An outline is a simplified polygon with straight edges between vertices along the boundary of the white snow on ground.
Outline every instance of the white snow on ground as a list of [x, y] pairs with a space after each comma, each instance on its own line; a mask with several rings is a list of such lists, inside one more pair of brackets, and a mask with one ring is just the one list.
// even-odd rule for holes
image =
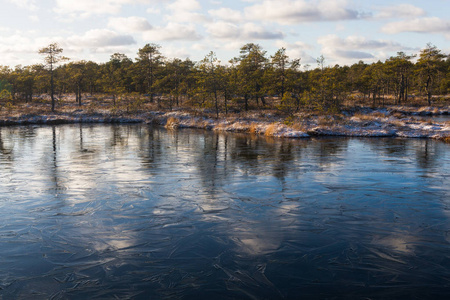
[[[276, 137], [295, 138], [304, 138], [315, 135], [338, 136], [369, 137], [403, 137], [426, 138], [442, 138], [450, 136], [450, 125], [447, 123], [437, 123], [421, 122], [416, 120], [396, 118], [392, 116], [367, 118], [351, 117], [346, 125], [336, 124], [331, 126], [327, 125], [317, 125], [317, 122], [311, 122], [309, 126], [305, 126], [305, 131], [296, 130], [281, 123], [281, 121], [273, 123], [259, 120], [225, 119], [218, 120], [193, 117], [184, 113], [169, 113], [161, 116], [164, 117], [169, 116], [179, 118], [179, 127], [207, 128], [218, 131], [239, 132], [249, 132], [268, 135]], [[271, 125], [270, 133], [266, 132]]]
[[384, 110], [371, 111], [362, 115], [346, 116], [337, 119], [333, 117], [323, 117], [314, 116], [307, 118], [298, 115], [297, 122], [301, 122], [301, 130], [297, 130], [284, 124], [282, 119], [270, 118], [254, 116], [250, 118], [243, 118], [233, 117], [218, 119], [209, 118], [182, 111], [162, 112], [150, 112], [133, 117], [119, 116], [114, 116], [104, 113], [91, 114], [85, 113], [81, 109], [72, 113], [43, 115], [26, 115], [0, 118], [0, 125], [45, 124], [76, 123], [133, 123], [142, 122], [165, 125], [170, 128], [200, 128], [217, 131], [238, 132], [244, 132], [286, 138], [305, 138], [318, 135], [329, 136], [376, 137], [397, 137], [442, 139], [450, 137], [450, 122], [440, 122], [422, 121], [409, 117], [396, 117]]
[[422, 107], [416, 108], [418, 107], [400, 106], [391, 106], [386, 110], [392, 113], [395, 112], [399, 112], [404, 114], [417, 115], [445, 115], [443, 114], [449, 115], [450, 113], [450, 109], [447, 107], [429, 107], [431, 106]]

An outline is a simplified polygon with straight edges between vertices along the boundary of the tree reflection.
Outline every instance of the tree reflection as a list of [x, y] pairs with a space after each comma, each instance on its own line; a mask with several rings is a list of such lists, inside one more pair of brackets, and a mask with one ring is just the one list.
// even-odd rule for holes
[[0, 128], [0, 152], [4, 158], [5, 159], [10, 162], [13, 161], [13, 157], [12, 148], [6, 147], [2, 136], [2, 131], [3, 131], [1, 127]]
[[81, 122], [79, 125], [79, 139], [80, 151], [83, 151], [84, 150], [83, 141], [83, 125]]
[[432, 141], [428, 139], [424, 140], [422, 140], [420, 144], [416, 148], [416, 159], [418, 166], [427, 171], [430, 170], [436, 166], [439, 161], [439, 157], [441, 156], [437, 147], [436, 146], [436, 141]]
[[158, 165], [158, 162], [163, 152], [163, 146], [161, 140], [161, 132], [159, 129], [147, 128], [146, 126], [145, 130], [140, 130], [138, 134], [139, 138], [138, 142], [139, 152], [138, 154], [141, 159], [142, 163], [145, 168], [152, 169], [156, 169]]
[[382, 140], [385, 142], [382, 147], [377, 149], [382, 151], [389, 156], [396, 157], [401, 157], [405, 155], [408, 148], [407, 145], [408, 143], [406, 139], [387, 138]]
[[319, 165], [324, 166], [330, 166], [335, 162], [337, 157], [345, 151], [347, 150], [348, 146], [349, 138], [320, 138], [315, 141], [313, 148], [314, 147], [318, 154], [317, 156]]
[[[294, 146], [290, 141], [286, 142], [282, 141], [279, 145], [277, 150], [275, 154], [275, 162], [273, 168], [274, 176], [283, 181], [287, 175], [289, 170], [292, 165], [292, 163], [295, 158], [294, 153]], [[301, 159], [299, 156], [297, 159]], [[299, 151], [298, 147], [296, 150]]]
[[109, 144], [111, 148], [113, 148], [117, 147], [122, 148], [128, 144], [128, 136], [124, 136], [123, 130], [127, 130], [127, 127], [125, 127], [117, 125], [113, 125], [111, 128], [112, 133], [112, 137], [110, 140]]
[[52, 159], [52, 164], [50, 168], [49, 169], [51, 176], [51, 181], [53, 184], [52, 190], [55, 192], [56, 197], [59, 197], [60, 193], [65, 190], [64, 186], [61, 182], [59, 171], [58, 158], [58, 147], [57, 142], [56, 127], [52, 126]]
[[[9, 193], [11, 201], [2, 207], [2, 216], [0, 257], [4, 265], [0, 272], [0, 281], [14, 283], [0, 287], [15, 299], [21, 288], [26, 299], [32, 297], [33, 289], [28, 289], [27, 282], [42, 282], [56, 289], [44, 296], [56, 295], [67, 298], [82, 298], [92, 292], [100, 298], [165, 295], [190, 298], [206, 290], [212, 295], [227, 293], [235, 298], [290, 298], [326, 287], [332, 290], [328, 293], [358, 290], [360, 286], [376, 289], [380, 286], [409, 288], [427, 279], [426, 284], [448, 287], [448, 262], [440, 259], [438, 264], [429, 264], [447, 250], [448, 217], [442, 200], [448, 196], [448, 147], [431, 141], [427, 144], [422, 140], [408, 141], [398, 144], [387, 139], [316, 139], [301, 141], [188, 130], [170, 131], [138, 125], [117, 126], [58, 126], [38, 128], [36, 142], [29, 147], [12, 147], [21, 143], [12, 138], [6, 142], [4, 129], [0, 128], [0, 147], [18, 151], [15, 169], [22, 168], [24, 160], [44, 160], [37, 171], [35, 164], [28, 165], [28, 173], [20, 173], [35, 183], [33, 193]], [[423, 179], [419, 168], [431, 168], [442, 176]], [[17, 183], [6, 182], [0, 191], [17, 191]], [[96, 149], [95, 156], [79, 155], [89, 149]], [[68, 188], [61, 202], [61, 188]], [[30, 138], [26, 135], [13, 137], [21, 140]], [[45, 182], [45, 190], [36, 181]], [[131, 286], [135, 295], [128, 295]], [[393, 162], [385, 156], [398, 158]]]

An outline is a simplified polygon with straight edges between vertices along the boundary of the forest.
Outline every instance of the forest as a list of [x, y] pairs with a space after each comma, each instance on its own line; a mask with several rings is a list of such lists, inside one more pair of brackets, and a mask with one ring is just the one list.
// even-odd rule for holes
[[450, 86], [450, 58], [434, 45], [428, 44], [419, 53], [411, 54], [400, 52], [384, 61], [368, 64], [361, 61], [350, 66], [342, 65], [329, 66], [324, 56], [318, 57], [316, 65], [301, 65], [301, 58], [290, 58], [283, 47], [270, 56], [259, 44], [248, 43], [241, 47], [239, 55], [226, 62], [219, 61], [214, 52], [210, 52], [200, 61], [164, 58], [159, 44], [147, 44], [139, 50], [134, 60], [121, 53], [112, 54], [109, 61], [102, 63], [90, 61], [73, 61], [63, 56], [63, 49], [55, 43], [39, 50], [36, 55], [42, 55], [42, 63], [28, 66], [0, 66], [0, 106], [10, 108], [20, 103], [51, 103], [51, 110], [55, 111], [69, 94], [79, 107], [87, 104], [106, 103], [114, 109], [126, 104], [127, 109], [139, 109], [149, 103], [154, 110], [170, 110], [177, 107], [190, 108], [200, 108], [211, 111], [217, 116], [231, 112], [274, 108], [288, 116], [300, 110], [312, 110], [329, 112], [338, 111], [345, 107], [363, 106], [382, 107], [387, 105], [436, 106], [448, 105]]

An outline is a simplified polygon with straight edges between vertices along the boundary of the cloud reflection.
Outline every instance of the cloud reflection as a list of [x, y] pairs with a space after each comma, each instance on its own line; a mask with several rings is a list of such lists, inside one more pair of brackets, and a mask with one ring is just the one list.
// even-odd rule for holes
[[[313, 295], [318, 284], [328, 287], [329, 294], [365, 285], [380, 286], [402, 281], [408, 289], [421, 280], [431, 284], [431, 279], [445, 287], [449, 266], [444, 264], [437, 275], [432, 275], [434, 266], [418, 269], [448, 249], [448, 209], [445, 201], [450, 191], [445, 183], [449, 177], [450, 158], [445, 144], [434, 142], [426, 145], [424, 140], [405, 141], [377, 139], [322, 139], [303, 141], [266, 139], [248, 135], [232, 135], [190, 130], [171, 131], [139, 125], [113, 126], [72, 126], [36, 127], [24, 134], [23, 129], [0, 129], [2, 146], [7, 152], [0, 151], [0, 164], [3, 168], [0, 192], [8, 198], [0, 200], [2, 209], [0, 225], [0, 262], [7, 266], [0, 270], [0, 287], [12, 296], [24, 295], [37, 277], [49, 287], [48, 298], [59, 292], [66, 296], [84, 297], [89, 291], [101, 298], [130, 296], [131, 287], [140, 295], [185, 297], [204, 291], [204, 297], [219, 293], [228, 293], [233, 297], [295, 297], [301, 289], [307, 295]], [[27, 277], [26, 271], [33, 271], [33, 279]], [[423, 160], [410, 159], [415, 154]], [[61, 286], [52, 285], [55, 279]], [[417, 266], [417, 273], [409, 272]]]

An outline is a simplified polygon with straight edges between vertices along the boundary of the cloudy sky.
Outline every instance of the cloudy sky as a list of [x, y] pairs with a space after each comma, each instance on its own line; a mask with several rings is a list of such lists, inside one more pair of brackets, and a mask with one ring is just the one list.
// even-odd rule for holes
[[239, 55], [239, 48], [249, 42], [260, 44], [271, 56], [278, 48], [285, 47], [290, 58], [300, 58], [303, 65], [316, 66], [315, 59], [324, 54], [326, 64], [351, 64], [362, 60], [368, 63], [385, 59], [399, 51], [415, 54], [429, 42], [435, 45], [445, 53], [450, 53], [450, 0], [405, 1], [391, 0], [358, 1], [354, 0], [75, 0], [0, 0], [0, 65], [12, 66], [38, 63], [43, 60], [37, 53], [39, 49], [55, 41], [64, 49], [64, 55], [74, 61], [82, 59], [105, 63], [113, 53], [123, 53], [135, 60], [138, 49], [151, 42], [162, 46], [161, 50], [166, 57], [190, 58], [195, 61], [202, 59], [209, 51], [215, 51], [223, 63]]

